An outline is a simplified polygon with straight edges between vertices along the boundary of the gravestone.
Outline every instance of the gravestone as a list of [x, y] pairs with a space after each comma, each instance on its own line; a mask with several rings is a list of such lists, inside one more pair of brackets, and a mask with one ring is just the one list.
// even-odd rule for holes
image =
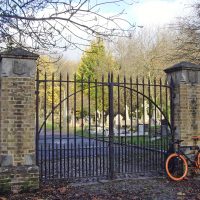
[[123, 116], [121, 114], [117, 114], [114, 118], [114, 124], [116, 127], [121, 126], [122, 126], [123, 122]]

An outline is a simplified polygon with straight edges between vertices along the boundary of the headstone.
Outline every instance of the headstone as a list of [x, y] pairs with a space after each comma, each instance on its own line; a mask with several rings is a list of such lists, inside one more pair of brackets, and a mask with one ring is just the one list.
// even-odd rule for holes
[[145, 121], [144, 119], [145, 123], [149, 123], [149, 117], [148, 113], [149, 105], [146, 100], [145, 102], [144, 100], [144, 117]]
[[106, 126], [109, 126], [109, 115], [107, 115], [106, 118], [106, 124], [105, 122]]
[[117, 114], [114, 118], [114, 125], [118, 127], [118, 126], [122, 126], [123, 122], [123, 116], [121, 114]]
[[149, 127], [149, 125], [147, 124], [138, 124], [138, 133], [139, 137], [141, 135], [148, 135]]
[[126, 104], [126, 125], [129, 126], [131, 125], [131, 121], [129, 115], [129, 108]]
[[75, 123], [74, 114], [74, 112], [72, 112], [71, 115], [71, 127], [73, 127]]

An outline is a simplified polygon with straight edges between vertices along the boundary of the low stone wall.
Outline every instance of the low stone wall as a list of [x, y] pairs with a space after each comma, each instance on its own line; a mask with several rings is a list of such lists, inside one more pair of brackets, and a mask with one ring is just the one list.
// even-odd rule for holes
[[35, 190], [39, 188], [39, 171], [37, 166], [22, 166], [14, 167], [16, 166], [13, 166], [9, 167], [1, 167], [0, 170], [0, 193], [6, 193], [11, 191], [14, 193], [22, 191], [26, 191]]

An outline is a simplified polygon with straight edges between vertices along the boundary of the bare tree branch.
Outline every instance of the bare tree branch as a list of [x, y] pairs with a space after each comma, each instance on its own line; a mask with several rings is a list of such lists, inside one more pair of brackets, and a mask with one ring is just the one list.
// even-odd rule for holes
[[[127, 6], [133, 4], [134, 0], [112, 0], [104, 1], [98, 0], [94, 1], [84, 0], [70, 0], [66, 1], [62, 0], [0, 0], [0, 49], [5, 48], [9, 45], [20, 46], [29, 50], [42, 52], [51, 51], [57, 49], [66, 50], [69, 48], [75, 48], [84, 49], [88, 42], [96, 36], [109, 39], [116, 36], [123, 37], [128, 37], [135, 28], [134, 23], [124, 18], [124, 10], [123, 6]], [[121, 8], [118, 12], [108, 15], [103, 12], [103, 9], [107, 6], [116, 6]]]
[[183, 18], [179, 18], [178, 22], [174, 25], [172, 27], [174, 30], [178, 32], [176, 40], [175, 39], [176, 45], [176, 52], [170, 57], [176, 60], [185, 60], [193, 62], [199, 64], [200, 62], [200, 3], [196, 2], [193, 6], [192, 4], [193, 11], [190, 16], [185, 17]]

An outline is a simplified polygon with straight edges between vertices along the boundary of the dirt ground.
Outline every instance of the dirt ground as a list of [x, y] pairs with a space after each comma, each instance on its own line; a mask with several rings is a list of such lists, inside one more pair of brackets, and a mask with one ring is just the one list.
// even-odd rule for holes
[[0, 200], [64, 200], [179, 200], [200, 200], [200, 179], [190, 179], [179, 182], [170, 181], [166, 178], [140, 178], [136, 179], [108, 181], [107, 182], [103, 181], [94, 183], [89, 183], [80, 185], [76, 184], [63, 183], [45, 184], [41, 185], [40, 190], [33, 192], [18, 194], [10, 194], [6, 196], [0, 196]]

